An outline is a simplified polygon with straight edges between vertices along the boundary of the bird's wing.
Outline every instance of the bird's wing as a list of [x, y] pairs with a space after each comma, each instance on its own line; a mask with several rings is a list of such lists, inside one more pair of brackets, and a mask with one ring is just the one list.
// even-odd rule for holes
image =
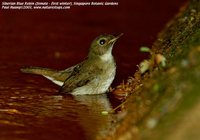
[[80, 87], [85, 85], [93, 79], [94, 79], [96, 75], [94, 71], [98, 71], [98, 69], [93, 67], [91, 68], [86, 66], [85, 67], [83, 63], [82, 65], [80, 65], [74, 68], [74, 70], [70, 77], [66, 79], [66, 80], [60, 90], [60, 93], [69, 93], [75, 89], [75, 88]]

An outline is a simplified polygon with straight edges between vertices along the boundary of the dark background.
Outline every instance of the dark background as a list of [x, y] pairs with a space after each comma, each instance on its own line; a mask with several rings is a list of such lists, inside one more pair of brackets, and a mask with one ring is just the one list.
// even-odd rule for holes
[[23, 66], [30, 66], [28, 65], [47, 67], [58, 69], [64, 69], [81, 61], [86, 57], [92, 40], [97, 36], [103, 33], [108, 33], [116, 35], [120, 33], [124, 33], [124, 36], [120, 38], [120, 39], [115, 46], [113, 52], [117, 62], [117, 77], [114, 83], [119, 83], [124, 79], [133, 74], [137, 68], [136, 65], [143, 59], [147, 57], [147, 54], [139, 52], [140, 46], [146, 46], [151, 47], [158, 33], [173, 16], [178, 12], [180, 5], [184, 3], [183, 0], [170, 0], [166, 1], [156, 0], [129, 0], [123, 1], [119, 1], [119, 6], [99, 7], [94, 6], [78, 7], [79, 6], [73, 7], [69, 10], [0, 10], [0, 60], [2, 64], [17, 64], [16, 68]]

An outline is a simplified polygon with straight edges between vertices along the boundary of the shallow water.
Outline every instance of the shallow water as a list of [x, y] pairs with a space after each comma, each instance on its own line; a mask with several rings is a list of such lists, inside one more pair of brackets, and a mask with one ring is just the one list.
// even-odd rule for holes
[[147, 46], [151, 46], [156, 37], [156, 35], [170, 18], [177, 12], [182, 0], [171, 0], [163, 2], [158, 0], [154, 2], [140, 1], [132, 1], [128, 2], [121, 2], [120, 7], [102, 8], [75, 8], [69, 11], [0, 11], [0, 83], [0, 139], [11, 140], [40, 139], [44, 140], [57, 139], [68, 139], [72, 140], [81, 139], [95, 139], [98, 135], [102, 135], [106, 134], [107, 130], [112, 130], [115, 120], [115, 115], [109, 115], [105, 116], [101, 115], [101, 111], [107, 111], [117, 104], [112, 98], [108, 98], [106, 95], [88, 96], [79, 96], [75, 97], [69, 96], [61, 96], [57, 94], [59, 87], [44, 78], [39, 76], [21, 73], [19, 69], [24, 66], [39, 66], [60, 69], [66, 68], [79, 62], [85, 58], [87, 54], [91, 40], [100, 34], [105, 32], [115, 34], [123, 32], [124, 34], [115, 45], [113, 53], [117, 61], [117, 75], [113, 85], [119, 84], [124, 79], [133, 74], [137, 67], [135, 66], [149, 54], [139, 53], [139, 47], [143, 45]]
[[[11, 83], [6, 83], [6, 86], [1, 80], [0, 93], [0, 135], [1, 139], [44, 139], [67, 139], [65, 138], [76, 139], [94, 139], [98, 135], [104, 135], [106, 131], [112, 126], [112, 118], [110, 115], [104, 116], [100, 113], [103, 111], [108, 111], [112, 108], [108, 98], [106, 94], [91, 96], [79, 96], [75, 97], [71, 96], [62, 96], [57, 94], [57, 90], [53, 86], [48, 88], [48, 84], [44, 83], [40, 80], [36, 78], [28, 78], [25, 76], [27, 78], [18, 78], [19, 83], [15, 85]], [[42, 87], [39, 85], [42, 84]], [[19, 84], [23, 82], [23, 84]]]

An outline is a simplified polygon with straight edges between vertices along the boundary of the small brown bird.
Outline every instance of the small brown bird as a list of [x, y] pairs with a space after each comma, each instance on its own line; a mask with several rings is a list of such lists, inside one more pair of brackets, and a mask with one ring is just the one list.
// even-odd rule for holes
[[116, 37], [112, 35], [104, 34], [103, 34], [94, 39], [91, 45], [87, 59], [80, 63], [64, 70], [59, 71], [46, 68], [35, 67], [23, 68], [21, 70], [22, 72], [36, 74], [41, 75], [45, 77], [53, 82], [58, 85], [61, 86], [60, 93], [69, 93], [73, 95], [95, 94], [98, 94], [105, 93], [108, 89], [114, 79], [116, 71], [116, 66], [115, 61], [112, 55], [112, 50], [113, 46], [117, 39], [123, 35], [124, 34], [121, 34]]

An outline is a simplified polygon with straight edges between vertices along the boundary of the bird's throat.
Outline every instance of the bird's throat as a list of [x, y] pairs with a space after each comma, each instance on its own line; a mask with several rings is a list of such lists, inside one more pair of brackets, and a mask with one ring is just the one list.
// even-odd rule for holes
[[100, 56], [100, 59], [103, 61], [112, 61], [113, 59], [113, 57], [111, 51], [107, 51], [106, 53]]

